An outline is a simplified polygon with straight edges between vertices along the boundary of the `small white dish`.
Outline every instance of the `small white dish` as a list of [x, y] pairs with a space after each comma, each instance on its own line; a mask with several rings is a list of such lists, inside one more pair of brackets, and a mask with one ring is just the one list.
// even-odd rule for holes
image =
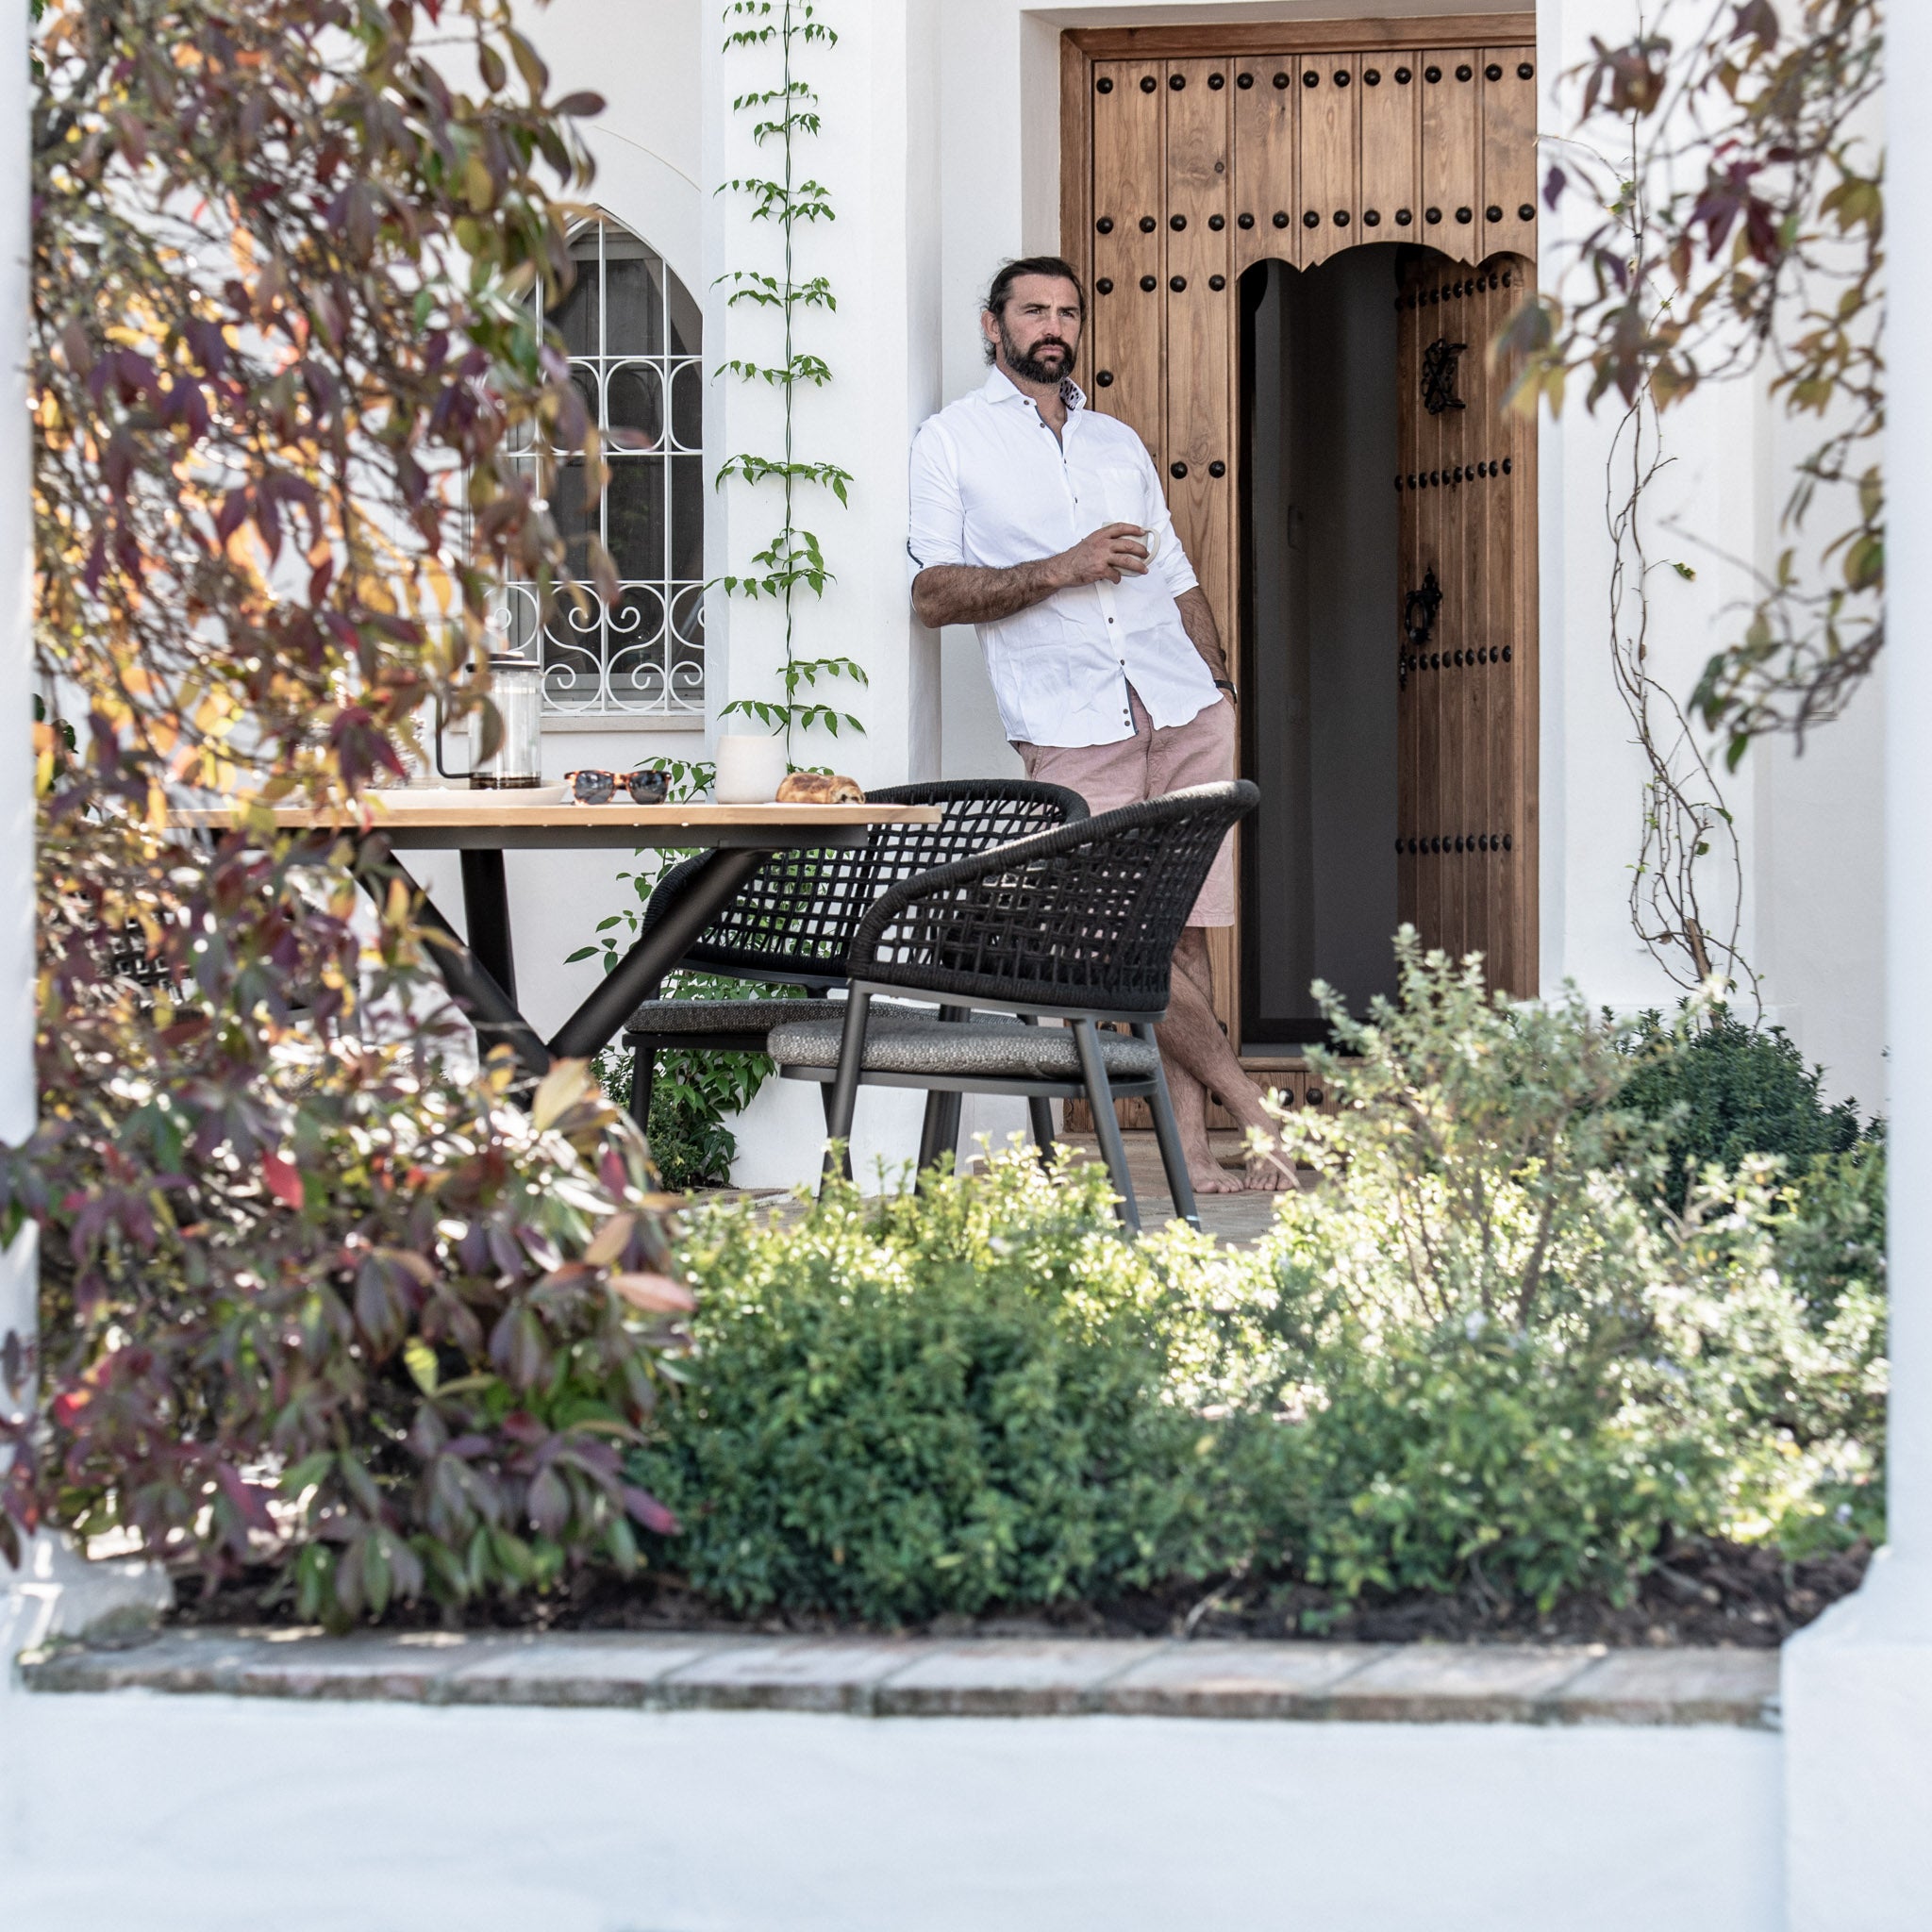
[[442, 810], [456, 807], [487, 804], [516, 808], [558, 806], [567, 801], [569, 787], [558, 784], [533, 788], [408, 787], [380, 789], [375, 793], [391, 811]]

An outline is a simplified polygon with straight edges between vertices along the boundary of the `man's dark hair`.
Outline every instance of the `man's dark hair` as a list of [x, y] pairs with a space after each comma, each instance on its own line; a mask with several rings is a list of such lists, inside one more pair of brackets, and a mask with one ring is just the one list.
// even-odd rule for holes
[[1041, 275], [1071, 281], [1076, 290], [1083, 325], [1086, 318], [1086, 295], [1078, 276], [1070, 263], [1060, 258], [1042, 256], [1010, 260], [996, 274], [982, 307], [986, 312], [1001, 318], [1015, 281], [1026, 275]]

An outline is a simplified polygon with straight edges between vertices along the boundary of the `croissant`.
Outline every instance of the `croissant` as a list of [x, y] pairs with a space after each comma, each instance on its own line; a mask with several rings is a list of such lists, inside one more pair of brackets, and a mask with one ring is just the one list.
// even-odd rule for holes
[[864, 802], [864, 792], [853, 778], [842, 775], [828, 775], [808, 772], [792, 772], [782, 780], [776, 793], [777, 802], [821, 805], [858, 804]]

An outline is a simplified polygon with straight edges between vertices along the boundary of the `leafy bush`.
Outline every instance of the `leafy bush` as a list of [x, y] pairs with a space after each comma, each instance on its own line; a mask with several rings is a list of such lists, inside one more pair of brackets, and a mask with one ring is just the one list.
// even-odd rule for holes
[[1781, 1028], [1748, 1027], [1721, 1007], [1700, 1019], [1687, 1007], [1672, 1025], [1657, 1010], [1643, 1014], [1624, 1043], [1634, 1063], [1623, 1087], [1623, 1103], [1661, 1126], [1667, 1158], [1665, 1191], [1671, 1208], [1682, 1210], [1691, 1179], [1710, 1164], [1735, 1171], [1749, 1155], [1779, 1155], [1797, 1174], [1819, 1156], [1842, 1154], [1858, 1142], [1861, 1127], [1854, 1100], [1826, 1107], [1822, 1094], [1823, 1069], [1806, 1067], [1801, 1053]]
[[1642, 1258], [1630, 1245], [1635, 1214], [1628, 1183], [1642, 1185], [1657, 1166], [1657, 1134], [1619, 1101], [1628, 1067], [1608, 1026], [1596, 1026], [1573, 989], [1562, 1002], [1524, 1006], [1487, 992], [1479, 959], [1457, 965], [1440, 952], [1424, 954], [1411, 927], [1396, 939], [1399, 999], [1375, 998], [1366, 1020], [1356, 1020], [1328, 987], [1316, 986], [1336, 1046], [1309, 1057], [1341, 1104], [1340, 1113], [1287, 1115], [1283, 1137], [1292, 1157], [1315, 1173], [1317, 1187], [1284, 1198], [1285, 1252], [1304, 1274], [1322, 1276], [1362, 1320], [1462, 1323], [1472, 1316], [1522, 1328], [1620, 1319], [1641, 1286]]
[[[583, 1066], [560, 1065], [524, 1109], [502, 1060], [458, 1079], [442, 1051], [457, 1031], [405, 887], [347, 838], [320, 853], [277, 837], [267, 806], [309, 803], [363, 824], [370, 779], [403, 771], [431, 697], [486, 720], [491, 614], [510, 575], [546, 601], [565, 559], [547, 505], [561, 461], [600, 482], [603, 455], [556, 338], [539, 319], [571, 276], [568, 224], [591, 169], [573, 120], [595, 96], [552, 97], [549, 75], [499, 0], [452, 9], [415, 0], [349, 13], [331, 0], [52, 0], [37, 12], [31, 133], [38, 681], [58, 715], [38, 718], [40, 1127], [25, 1147], [0, 1149], [0, 1237], [39, 1224], [41, 1331], [5, 1337], [0, 1549], [45, 1527], [107, 1532], [174, 1566], [219, 1574], [265, 1559], [309, 1613], [340, 1624], [424, 1591], [448, 1601], [540, 1583], [573, 1562], [632, 1560], [635, 1525], [670, 1522], [617, 1463], [655, 1400], [656, 1358], [680, 1305], [637, 1137], [585, 1093]], [[169, 825], [170, 805], [217, 802], [236, 817], [213, 846]]]
[[[768, 1055], [752, 1052], [694, 1052], [673, 1047], [658, 1051], [647, 1133], [650, 1157], [664, 1188], [679, 1191], [728, 1184], [738, 1144], [726, 1121], [746, 1108], [776, 1066]], [[801, 990], [763, 985], [699, 973], [679, 973], [667, 979], [660, 996], [676, 999], [784, 999], [801, 996]], [[632, 1054], [615, 1045], [599, 1056], [596, 1065], [601, 1085], [616, 1105], [628, 1109], [633, 1077]]]
[[629, 1461], [634, 1474], [680, 1512], [685, 1531], [665, 1554], [699, 1586], [744, 1611], [777, 1604], [893, 1624], [1006, 1603], [1103, 1597], [1174, 1575], [1205, 1575], [1245, 1555], [1255, 1537], [1234, 1480], [1229, 1421], [1208, 1422], [1181, 1394], [1219, 1376], [1229, 1354], [1224, 1337], [1173, 1285], [1184, 1274], [1198, 1293], [1227, 1292], [1231, 1265], [1186, 1232], [1129, 1245], [1118, 1238], [1102, 1169], [1048, 1180], [1021, 1154], [997, 1158], [984, 1178], [935, 1177], [922, 1194], [867, 1200], [839, 1186], [805, 1219], [732, 1208], [694, 1216], [681, 1254], [699, 1302], [681, 1398], [665, 1408], [661, 1440]]
[[1307, 1358], [1309, 1409], [1289, 1431], [1275, 1518], [1283, 1555], [1299, 1573], [1349, 1599], [1365, 1588], [1453, 1591], [1474, 1577], [1489, 1590], [1548, 1605], [1569, 1591], [1593, 1585], [1618, 1596], [1669, 1525], [1694, 1524], [1715, 1466], [1712, 1452], [1680, 1419], [1655, 1417], [1633, 1399], [1633, 1371], [1609, 1352], [1584, 1356], [1552, 1337], [1473, 1322], [1368, 1332], [1345, 1319], [1324, 1332]]
[[1884, 1537], [1883, 1465], [1888, 1382], [1883, 1255], [1868, 1246], [1871, 1164], [1847, 1156], [1822, 1157], [1810, 1174], [1793, 1182], [1774, 1158], [1753, 1158], [1734, 1178], [1707, 1178], [1692, 1194], [1687, 1216], [1690, 1242], [1703, 1253], [1683, 1289], [1657, 1297], [1659, 1346], [1727, 1460], [1725, 1528], [1745, 1539], [1774, 1541], [1793, 1556]]
[[[686, 1298], [664, 1278], [665, 1239], [644, 1198], [641, 1148], [585, 1091], [584, 1068], [565, 1062], [538, 1091], [531, 1115], [506, 1105], [507, 1066], [468, 1086], [441, 1072], [434, 1015], [408, 1029], [375, 999], [355, 1033], [328, 1025], [358, 979], [349, 882], [291, 929], [282, 862], [231, 849], [171, 891], [184, 913], [158, 932], [157, 988], [144, 998], [90, 976], [94, 934], [84, 916], [49, 924], [47, 998], [96, 1002], [85, 1024], [42, 1031], [43, 1121], [22, 1159], [0, 1168], [0, 1211], [8, 1239], [27, 1217], [42, 1223], [41, 1412], [11, 1427], [6, 1527], [126, 1532], [156, 1557], [221, 1573], [261, 1560], [291, 1571], [303, 1612], [339, 1622], [425, 1591], [447, 1600], [535, 1583], [592, 1554], [634, 1561], [633, 1520], [662, 1522], [661, 1508], [623, 1483], [615, 1451], [654, 1406], [653, 1349], [672, 1339], [659, 1316]], [[208, 1109], [235, 1078], [238, 1008], [257, 1013], [266, 1064], [217, 1120]], [[401, 920], [379, 934], [391, 963], [408, 957]], [[119, 1002], [122, 1033], [102, 1028], [103, 994]], [[307, 1014], [288, 1010], [291, 986], [310, 990]]]
[[1790, 1205], [1776, 1232], [1778, 1261], [1786, 1279], [1806, 1303], [1815, 1325], [1828, 1322], [1852, 1291], [1882, 1296], [1886, 1275], [1886, 1163], [1884, 1132], [1875, 1126], [1847, 1150], [1816, 1156], [1791, 1177]]
[[1630, 1063], [1609, 1024], [1592, 1024], [1579, 999], [1525, 1007], [1485, 994], [1478, 968], [1424, 953], [1407, 930], [1399, 938], [1400, 1002], [1378, 1001], [1361, 1023], [1321, 989], [1339, 1053], [1315, 1057], [1342, 1110], [1284, 1121], [1290, 1154], [1317, 1171], [1317, 1188], [1285, 1197], [1269, 1256], [1279, 1274], [1281, 1331], [1299, 1353], [1301, 1424], [1294, 1435], [1287, 1534], [1310, 1575], [1351, 1592], [1361, 1587], [1450, 1589], [1467, 1573], [1542, 1603], [1584, 1584], [1619, 1588], [1667, 1529], [1769, 1529], [1871, 1436], [1876, 1299], [1847, 1287], [1821, 1328], [1806, 1292], [1778, 1267], [1778, 1235], [1802, 1228], [1822, 1251], [1846, 1214], [1803, 1195], [1759, 1160], [1735, 1179], [1702, 1182], [1678, 1216], [1656, 1211], [1662, 1127], [1622, 1104]]
[[1283, 1125], [1291, 1155], [1317, 1174], [1313, 1190], [1286, 1195], [1265, 1258], [1280, 1276], [1282, 1331], [1299, 1352], [1302, 1422], [1295, 1430], [1289, 1538], [1310, 1576], [1352, 1594], [1364, 1587], [1453, 1589], [1470, 1573], [1542, 1603], [1581, 1585], [1616, 1586], [1669, 1524], [1696, 1511], [1707, 1454], [1675, 1404], [1643, 1400], [1652, 1290], [1680, 1257], [1633, 1191], [1656, 1172], [1656, 1145], [1644, 1122], [1616, 1105], [1626, 1069], [1610, 1030], [1592, 1024], [1579, 998], [1524, 1007], [1487, 993], [1478, 961], [1457, 966], [1405, 931], [1397, 938], [1400, 1000], [1378, 999], [1358, 1022], [1326, 988], [1318, 988], [1337, 1045], [1318, 1064], [1342, 1103], [1340, 1114], [1289, 1116]]
[[700, 1301], [683, 1387], [628, 1468], [687, 1519], [666, 1559], [741, 1611], [778, 1606], [888, 1624], [1236, 1574], [1312, 1581], [1344, 1603], [1365, 1591], [1475, 1590], [1544, 1607], [1579, 1589], [1625, 1595], [1654, 1552], [1680, 1532], [1746, 1535], [1810, 1551], [1874, 1527], [1883, 1387], [1882, 1305], [1870, 1241], [1876, 1185], [1870, 1155], [1831, 1156], [1799, 1183], [1763, 1157], [1699, 1180], [1679, 1214], [1658, 1209], [1661, 1129], [1620, 1102], [1631, 1060], [1576, 998], [1519, 1008], [1406, 933], [1398, 945], [1402, 994], [1357, 1023], [1324, 992], [1339, 1048], [1320, 1065], [1342, 1110], [1286, 1118], [1283, 1133], [1317, 1185], [1283, 1196], [1274, 1231], [1254, 1251], [1223, 1251], [1181, 1227], [1123, 1242], [1097, 1167], [1044, 1177], [1024, 1153], [916, 1195], [864, 1202], [843, 1188], [805, 1212], [715, 1208], [696, 1218], [684, 1254]]

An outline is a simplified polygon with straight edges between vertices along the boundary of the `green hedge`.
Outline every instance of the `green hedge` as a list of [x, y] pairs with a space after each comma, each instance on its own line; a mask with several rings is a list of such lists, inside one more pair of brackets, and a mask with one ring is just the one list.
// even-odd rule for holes
[[1823, 1096], [1823, 1069], [1807, 1066], [1795, 1043], [1779, 1027], [1749, 1027], [1723, 1008], [1698, 1018], [1685, 1008], [1669, 1024], [1658, 1011], [1645, 1012], [1623, 1044], [1633, 1061], [1621, 1102], [1661, 1126], [1667, 1158], [1666, 1194], [1672, 1208], [1682, 1209], [1690, 1179], [1709, 1163], [1733, 1170], [1751, 1154], [1781, 1157], [1793, 1174], [1803, 1173], [1818, 1157], [1843, 1154], [1858, 1143], [1862, 1132], [1855, 1100], [1827, 1105]]
[[699, 1303], [682, 1385], [631, 1469], [685, 1524], [655, 1554], [738, 1609], [827, 1613], [886, 1625], [1241, 1575], [1316, 1583], [1337, 1594], [1478, 1587], [1542, 1607], [1579, 1588], [1625, 1593], [1660, 1542], [1683, 1531], [1770, 1539], [1804, 1552], [1879, 1531], [1883, 1435], [1882, 1142], [1870, 1137], [1792, 1172], [1755, 1156], [1690, 1186], [1676, 1213], [1657, 1211], [1676, 1108], [1656, 1120], [1624, 1103], [1634, 1062], [1619, 1031], [1570, 1000], [1522, 1008], [1488, 995], [1479, 975], [1403, 941], [1403, 994], [1358, 1022], [1329, 1002], [1340, 1052], [1321, 1062], [1341, 1111], [1289, 1116], [1282, 1131], [1314, 1187], [1282, 1195], [1273, 1234], [1255, 1250], [1226, 1251], [1181, 1227], [1123, 1241], [1097, 1166], [1046, 1177], [1024, 1151], [913, 1195], [868, 1202], [842, 1187], [815, 1206], [713, 1208], [696, 1217], [681, 1253]]
[[664, 1553], [697, 1584], [743, 1611], [779, 1604], [891, 1624], [998, 1604], [1109, 1596], [1130, 1587], [1223, 1568], [1253, 1541], [1227, 1477], [1226, 1429], [1171, 1398], [1183, 1360], [1156, 1250], [1125, 1245], [1115, 1235], [1098, 1170], [1053, 1188], [1024, 1161], [1006, 1163], [989, 1182], [946, 1177], [922, 1196], [869, 1203], [840, 1188], [801, 1223], [761, 1211], [717, 1209], [696, 1219], [683, 1256], [698, 1302], [685, 1397], [669, 1413], [664, 1440], [634, 1465], [684, 1520], [685, 1531]]

